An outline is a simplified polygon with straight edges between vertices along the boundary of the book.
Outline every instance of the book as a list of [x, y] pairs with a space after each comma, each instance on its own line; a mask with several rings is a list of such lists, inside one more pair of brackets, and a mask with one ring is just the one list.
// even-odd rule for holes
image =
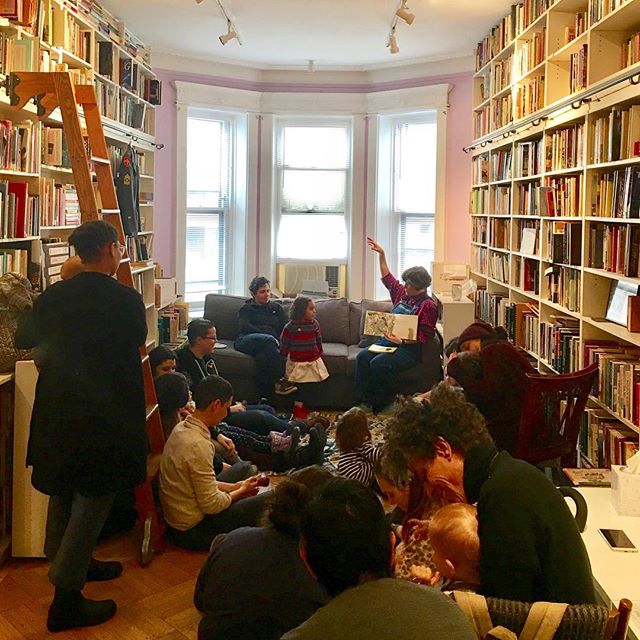
[[366, 313], [363, 333], [366, 335], [381, 336], [385, 334], [393, 334], [402, 339], [417, 340], [418, 315], [402, 314], [394, 314], [386, 312], [368, 310]]
[[611, 469], [569, 468], [563, 468], [562, 470], [566, 477], [572, 482], [574, 486], [589, 487], [611, 487]]
[[393, 347], [381, 345], [374, 344], [369, 346], [368, 350], [372, 352], [379, 353], [392, 353], [396, 351], [397, 347]]

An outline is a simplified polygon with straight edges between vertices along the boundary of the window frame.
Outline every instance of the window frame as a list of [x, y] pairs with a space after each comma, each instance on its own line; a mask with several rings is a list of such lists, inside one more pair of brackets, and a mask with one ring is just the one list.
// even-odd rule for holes
[[[351, 237], [351, 227], [352, 209], [354, 136], [353, 117], [308, 115], [299, 117], [279, 116], [274, 117], [273, 134], [274, 138], [272, 167], [273, 181], [273, 256], [275, 263], [318, 262], [329, 265], [345, 264], [349, 261]], [[309, 212], [283, 212], [283, 185], [284, 171], [289, 168], [313, 171], [335, 171], [344, 173], [344, 212], [340, 213], [332, 212], [313, 212], [312, 215], [343, 215], [346, 233], [345, 250], [345, 256], [337, 258], [299, 258], [281, 257], [278, 253], [278, 239], [282, 215], [299, 216], [309, 215]], [[308, 127], [345, 128], [348, 139], [347, 143], [348, 151], [347, 165], [344, 169], [322, 168], [287, 167], [281, 161], [284, 136], [284, 130], [289, 127]]]

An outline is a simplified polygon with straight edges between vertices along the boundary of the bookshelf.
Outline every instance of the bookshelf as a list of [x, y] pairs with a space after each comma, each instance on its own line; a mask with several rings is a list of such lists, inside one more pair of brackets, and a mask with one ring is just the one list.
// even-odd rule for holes
[[[54, 71], [59, 63], [65, 64], [77, 84], [94, 84], [100, 108], [114, 176], [123, 153], [130, 144], [137, 153], [140, 177], [140, 231], [137, 243], [129, 237], [129, 254], [137, 272], [136, 285], [145, 302], [150, 348], [157, 343], [157, 314], [154, 303], [154, 266], [152, 262], [154, 198], [154, 156], [158, 148], [155, 141], [155, 106], [160, 103], [161, 86], [150, 65], [150, 50], [119, 21], [95, 0], [42, 0], [36, 3], [24, 2], [21, 19], [0, 16], [0, 80], [4, 80], [11, 71]], [[27, 275], [37, 287], [45, 286], [45, 245], [65, 241], [80, 221], [80, 213], [62, 129], [61, 117], [57, 109], [45, 120], [38, 120], [36, 105], [31, 102], [18, 111], [10, 106], [7, 88], [0, 89], [0, 273], [11, 270]], [[25, 8], [33, 5], [33, 15]]]
[[582, 462], [600, 466], [621, 462], [637, 447], [640, 430], [640, 333], [630, 333], [625, 326], [604, 320], [611, 290], [619, 281], [634, 287], [640, 286], [640, 95], [636, 86], [640, 81], [640, 0], [529, 0], [514, 7], [477, 47], [472, 99], [473, 141], [467, 149], [472, 157], [470, 212], [472, 234], [471, 272], [478, 285], [475, 316], [507, 327], [513, 341], [525, 350], [542, 373], [572, 372], [597, 360], [600, 364], [599, 380], [591, 395], [580, 443]]

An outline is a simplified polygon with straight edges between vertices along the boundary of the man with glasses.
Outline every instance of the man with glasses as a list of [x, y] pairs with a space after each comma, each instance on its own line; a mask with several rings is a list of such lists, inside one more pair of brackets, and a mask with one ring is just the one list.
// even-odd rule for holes
[[138, 292], [112, 278], [121, 263], [124, 248], [118, 241], [116, 229], [106, 222], [97, 220], [83, 223], [69, 236], [69, 244], [75, 248], [81, 262], [79, 273], [47, 288], [35, 303], [32, 314], [25, 320], [29, 330], [21, 335], [27, 347], [41, 345], [45, 347], [38, 380], [30, 430], [27, 464], [33, 466], [32, 483], [35, 488], [50, 496], [44, 552], [51, 564], [48, 577], [55, 587], [55, 595], [48, 614], [47, 626], [51, 632], [99, 624], [115, 615], [116, 605], [113, 600], [89, 600], [81, 593], [87, 580], [102, 581], [117, 577], [123, 570], [119, 562], [100, 562], [91, 556], [117, 493], [134, 487], [145, 479], [147, 446], [144, 387], [139, 347], [144, 344], [147, 332], [144, 304]]

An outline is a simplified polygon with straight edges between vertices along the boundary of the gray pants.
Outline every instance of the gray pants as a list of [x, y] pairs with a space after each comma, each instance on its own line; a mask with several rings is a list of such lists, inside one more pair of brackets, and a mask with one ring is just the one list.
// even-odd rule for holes
[[85, 584], [88, 567], [101, 530], [113, 505], [115, 494], [109, 494], [101, 496], [85, 496], [73, 491], [64, 494], [50, 497], [47, 517], [45, 547], [45, 554], [51, 565], [48, 575], [51, 583], [57, 587], [70, 590], [82, 590]]

